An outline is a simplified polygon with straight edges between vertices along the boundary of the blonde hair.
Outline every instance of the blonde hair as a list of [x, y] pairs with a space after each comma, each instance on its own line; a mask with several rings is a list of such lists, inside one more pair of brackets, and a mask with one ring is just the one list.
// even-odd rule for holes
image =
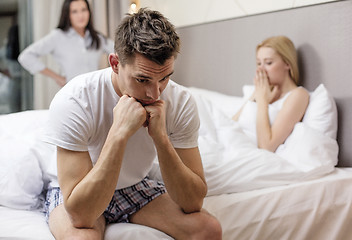
[[284, 62], [290, 66], [289, 74], [291, 78], [298, 86], [299, 82], [299, 71], [297, 57], [297, 53], [294, 45], [290, 39], [285, 36], [276, 36], [265, 39], [262, 43], [261, 43], [257, 45], [256, 50], [257, 53], [259, 49], [263, 47], [269, 47], [273, 49], [280, 55]]

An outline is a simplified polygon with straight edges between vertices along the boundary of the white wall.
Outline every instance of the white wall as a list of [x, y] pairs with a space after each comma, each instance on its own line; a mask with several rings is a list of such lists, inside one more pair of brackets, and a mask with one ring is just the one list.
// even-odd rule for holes
[[260, 13], [280, 10], [303, 6], [327, 2], [338, 1], [336, 0], [140, 0], [141, 7], [148, 7], [151, 9], [157, 10], [164, 14], [176, 27], [180, 27], [185, 26], [220, 20], [256, 14]]

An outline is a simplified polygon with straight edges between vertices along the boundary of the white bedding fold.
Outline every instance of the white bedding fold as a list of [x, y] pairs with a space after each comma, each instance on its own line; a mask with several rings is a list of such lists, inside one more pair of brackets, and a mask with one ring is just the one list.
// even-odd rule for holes
[[280, 146], [277, 153], [273, 153], [263, 149], [259, 149], [242, 130], [237, 122], [233, 121], [209, 101], [199, 96], [196, 96], [201, 123], [199, 134], [199, 147], [202, 158], [206, 178], [208, 185], [208, 196], [217, 194], [238, 192], [293, 183], [298, 181], [317, 178], [332, 172], [337, 162], [337, 158], [338, 148], [335, 140], [313, 129], [302, 123], [297, 124], [292, 134], [285, 143]]
[[203, 207], [220, 220], [223, 231], [223, 240], [241, 239], [262, 240], [285, 239], [292, 239], [296, 240], [307, 239], [312, 240], [351, 239], [352, 233], [352, 228], [350, 227], [352, 223], [352, 180], [351, 176], [352, 172], [352, 168], [335, 168], [334, 172], [324, 177], [310, 181], [306, 181], [286, 186], [281, 186], [245, 192], [215, 196], [205, 198]]

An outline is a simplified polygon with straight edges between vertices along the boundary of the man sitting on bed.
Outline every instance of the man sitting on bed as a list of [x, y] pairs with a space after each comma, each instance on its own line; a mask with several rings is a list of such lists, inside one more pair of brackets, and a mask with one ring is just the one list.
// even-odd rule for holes
[[[50, 107], [49, 127], [46, 141], [57, 146], [57, 169], [58, 185], [52, 182], [47, 195], [46, 208], [50, 229], [56, 239], [103, 239], [106, 224], [128, 222], [141, 224], [160, 230], [177, 239], [221, 239], [221, 226], [217, 220], [202, 209], [202, 203], [207, 191], [201, 160], [197, 145], [199, 122], [195, 102], [191, 96], [184, 88], [169, 80], [174, 70], [174, 62], [179, 50], [179, 39], [172, 24], [158, 12], [142, 9], [136, 14], [127, 16], [118, 28], [115, 38], [115, 53], [109, 55], [110, 68], [78, 76], [64, 87], [55, 97]], [[164, 183], [153, 181], [146, 177], [156, 156], [158, 157]]]

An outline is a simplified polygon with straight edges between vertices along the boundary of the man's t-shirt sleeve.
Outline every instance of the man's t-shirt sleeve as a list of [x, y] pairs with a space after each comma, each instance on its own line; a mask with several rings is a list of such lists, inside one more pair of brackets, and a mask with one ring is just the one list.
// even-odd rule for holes
[[74, 151], [88, 151], [88, 146], [90, 127], [87, 114], [87, 109], [84, 109], [85, 106], [74, 98], [64, 93], [60, 94], [57, 94], [53, 100], [50, 106], [48, 123], [46, 128], [46, 132], [44, 141], [53, 144], [62, 148]]
[[192, 148], [198, 146], [198, 132], [200, 124], [197, 107], [196, 103], [194, 99], [191, 95], [186, 96], [186, 100], [177, 102], [178, 106], [173, 106], [178, 109], [178, 113], [172, 112], [177, 115], [174, 118], [173, 123], [168, 124], [169, 136], [170, 140], [175, 148]]

